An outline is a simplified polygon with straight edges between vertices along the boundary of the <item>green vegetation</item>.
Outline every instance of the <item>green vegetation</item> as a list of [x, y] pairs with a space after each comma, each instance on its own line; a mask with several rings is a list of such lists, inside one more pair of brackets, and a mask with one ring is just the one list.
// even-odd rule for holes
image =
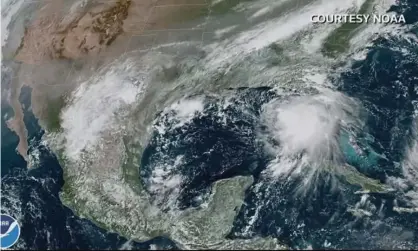
[[188, 248], [195, 249], [206, 249], [210, 247], [213, 249], [264, 249], [270, 250], [277, 249], [286, 249], [286, 247], [280, 244], [274, 239], [270, 237], [262, 238], [255, 238], [250, 240], [234, 239], [225, 239], [232, 229], [235, 218], [244, 202], [245, 192], [251, 185], [254, 181], [251, 176], [238, 176], [233, 178], [218, 181], [213, 185], [211, 195], [208, 202], [207, 207], [199, 209], [194, 208], [184, 211], [183, 215], [177, 223], [173, 225], [172, 238], [178, 242], [183, 243], [188, 243]]
[[47, 111], [46, 126], [48, 131], [53, 132], [57, 132], [61, 130], [61, 121], [60, 114], [63, 107], [65, 107], [66, 103], [65, 98], [64, 96], [60, 96], [59, 98], [47, 102]]
[[140, 149], [143, 149], [139, 145], [130, 143], [128, 138], [123, 138], [123, 142], [125, 149], [125, 154], [124, 161], [122, 165], [122, 172], [123, 178], [130, 187], [137, 193], [141, 193], [143, 190], [143, 185], [141, 182], [139, 173], [140, 159], [141, 154], [140, 153]]
[[221, 1], [215, 4], [211, 7], [211, 13], [215, 15], [218, 15], [227, 13], [241, 2], [250, 2], [250, 0], [223, 0], [225, 1]]
[[388, 189], [385, 185], [381, 183], [377, 180], [370, 178], [364, 175], [351, 166], [346, 166], [342, 167], [344, 168], [343, 178], [350, 184], [359, 186], [364, 190], [376, 193], [381, 193], [387, 191]]
[[[325, 41], [321, 52], [330, 57], [335, 57], [339, 54], [344, 52], [349, 46], [350, 39], [357, 33], [363, 24], [359, 23], [344, 23], [330, 34]], [[366, 14], [370, 12], [373, 5], [374, 0], [367, 0], [361, 7], [357, 14]]]

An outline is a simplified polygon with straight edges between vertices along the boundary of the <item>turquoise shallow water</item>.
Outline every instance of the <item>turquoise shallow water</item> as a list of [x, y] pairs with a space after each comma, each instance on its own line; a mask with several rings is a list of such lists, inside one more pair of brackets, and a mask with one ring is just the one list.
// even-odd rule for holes
[[368, 143], [366, 139], [364, 139], [364, 143], [360, 145], [358, 143], [354, 144], [350, 142], [350, 135], [346, 131], [342, 131], [340, 135], [340, 141], [339, 141], [341, 149], [343, 153], [347, 163], [351, 165], [356, 166], [361, 170], [366, 170], [378, 164], [379, 159], [383, 157], [370, 148], [367, 143]]
[[[179, 144], [173, 144], [163, 152], [156, 153], [155, 149], [159, 146], [158, 134], [147, 148], [142, 160], [145, 165], [141, 178], [146, 184], [153, 165], [146, 165], [157, 161], [163, 156], [175, 156], [179, 152], [185, 153], [187, 162], [176, 171], [188, 175], [188, 180], [180, 197], [181, 203], [184, 208], [200, 204], [194, 198], [206, 193], [214, 181], [239, 174], [253, 174], [256, 182], [246, 194], [245, 203], [236, 219], [230, 237], [274, 236], [292, 247], [339, 248], [410, 248], [418, 247], [418, 214], [400, 214], [392, 210], [396, 198], [399, 207], [407, 204], [396, 194], [385, 195], [369, 194], [370, 203], [365, 209], [376, 208], [379, 213], [370, 217], [358, 218], [347, 212], [347, 205], [355, 205], [361, 198], [354, 194], [358, 187], [346, 186], [337, 191], [326, 180], [330, 177], [323, 173], [318, 177], [320, 181], [315, 192], [308, 193], [307, 200], [293, 197], [294, 188], [303, 180], [296, 180], [291, 184], [273, 183], [265, 184], [260, 174], [270, 159], [264, 155], [254, 133], [258, 108], [273, 97], [268, 88], [239, 90], [238, 99], [245, 102], [235, 104], [227, 113], [230, 124], [225, 126], [218, 122], [215, 110], [218, 100], [210, 100], [206, 116], [194, 120], [191, 126], [176, 129], [163, 137], [174, 137]], [[367, 132], [355, 138], [355, 144], [351, 143], [347, 132], [341, 132], [339, 141], [346, 161], [367, 176], [384, 182], [387, 176], [402, 177], [399, 164], [404, 158], [404, 150], [411, 139], [411, 129], [414, 111], [416, 107], [418, 66], [417, 55], [405, 56], [393, 49], [396, 45], [412, 46], [399, 38], [379, 39], [375, 41], [366, 58], [355, 63], [349, 71], [343, 73], [334, 81], [341, 92], [360, 100], [370, 115], [367, 119]], [[27, 171], [23, 160], [15, 151], [19, 139], [5, 125], [5, 117], [2, 115], [2, 154], [1, 165], [2, 213], [8, 213], [20, 220], [22, 228], [22, 236], [16, 248], [44, 249], [75, 248], [86, 249], [149, 248], [152, 243], [168, 248], [175, 248], [174, 243], [162, 237], [145, 243], [129, 242], [124, 238], [100, 229], [87, 220], [76, 216], [60, 202], [58, 194], [63, 184], [62, 171], [54, 155], [40, 143], [42, 132], [30, 111], [25, 110], [25, 122], [28, 128], [32, 149], [39, 149], [40, 159], [39, 168]], [[414, 1], [403, 1], [396, 9], [406, 15], [408, 23], [418, 22], [418, 3]], [[22, 92], [21, 101], [29, 107], [29, 88]], [[244, 104], [248, 112], [256, 116], [246, 116], [237, 109]], [[11, 113], [10, 108], [2, 103], [2, 114]], [[248, 222], [254, 218], [250, 228]], [[394, 85], [400, 80], [402, 85]], [[190, 135], [196, 136], [191, 141]], [[418, 29], [411, 31], [417, 33]]]

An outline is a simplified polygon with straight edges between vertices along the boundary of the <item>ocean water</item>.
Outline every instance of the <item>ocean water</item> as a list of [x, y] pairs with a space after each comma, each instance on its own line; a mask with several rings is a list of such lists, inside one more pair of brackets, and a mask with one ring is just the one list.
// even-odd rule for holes
[[[21, 236], [19, 240], [12, 248], [17, 249], [148, 249], [156, 245], [161, 248], [175, 249], [174, 243], [162, 237], [143, 243], [134, 242], [113, 233], [108, 232], [96, 226], [88, 220], [75, 216], [73, 212], [62, 204], [59, 198], [59, 193], [64, 183], [62, 176], [62, 170], [55, 156], [41, 143], [42, 131], [30, 110], [24, 109], [25, 121], [28, 131], [28, 137], [31, 144], [29, 151], [38, 162], [35, 169], [27, 170], [25, 161], [15, 150], [18, 143], [18, 138], [6, 125], [6, 119], [12, 115], [12, 109], [4, 103], [2, 109], [2, 119], [1, 180], [1, 213], [9, 214], [17, 219], [21, 227]], [[30, 89], [26, 87], [22, 91], [20, 100], [26, 107], [30, 107]]]
[[[276, 236], [281, 240], [294, 247], [333, 248], [362, 248], [366, 249], [383, 248], [416, 248], [418, 244], [418, 214], [401, 214], [393, 211], [393, 204], [406, 204], [394, 194], [353, 195], [357, 189], [351, 186], [336, 189], [330, 183], [326, 173], [317, 179], [324, 182], [316, 186], [316, 191], [309, 191], [306, 197], [294, 197], [294, 189], [303, 179], [290, 183], [277, 182], [267, 185], [263, 179], [258, 179], [248, 193], [245, 204], [236, 220], [232, 236]], [[414, 140], [413, 129], [416, 116], [418, 96], [418, 44], [409, 42], [402, 36], [376, 38], [365, 57], [354, 62], [349, 69], [334, 77], [333, 82], [342, 93], [361, 101], [368, 114], [364, 130], [356, 139], [364, 144], [363, 153], [360, 157], [349, 143], [348, 135], [342, 134], [340, 143], [344, 152], [345, 160], [366, 176], [384, 182], [389, 177], [403, 177], [401, 163], [405, 157], [405, 148]], [[418, 5], [416, 1], [404, 1], [397, 7], [392, 9], [404, 14], [409, 24], [417, 22]], [[346, 211], [350, 203], [378, 213], [370, 217], [358, 217]], [[416, 36], [418, 32], [416, 24], [410, 32]]]
[[[159, 114], [153, 136], [142, 158], [141, 180], [156, 202], [166, 210], [183, 209], [192, 206], [197, 207], [206, 202], [212, 182], [237, 175], [253, 175], [256, 181], [247, 192], [244, 204], [235, 222], [229, 238], [249, 238], [257, 236], [274, 236], [289, 246], [299, 248], [378, 249], [413, 248], [418, 246], [418, 213], [398, 213], [392, 208], [409, 203], [398, 192], [358, 194], [360, 187], [349, 183], [342, 177], [335, 177], [332, 171], [314, 172], [314, 187], [309, 188], [299, 185], [307, 182], [304, 174], [292, 179], [270, 180], [263, 174], [275, 156], [269, 155], [259, 137], [265, 129], [260, 124], [262, 106], [275, 99], [287, 99], [267, 88], [241, 88], [224, 97], [189, 97], [188, 106], [195, 106], [189, 117], [182, 116], [176, 108]], [[355, 144], [351, 141], [349, 131], [342, 130], [339, 134], [339, 144], [343, 153], [343, 162], [349, 164], [366, 177], [383, 184], [391, 177], [405, 178], [400, 164], [406, 158], [405, 150], [415, 139], [413, 130], [418, 105], [418, 45], [402, 36], [393, 35], [376, 39], [363, 57], [340, 67], [345, 70], [331, 78], [336, 90], [349, 97], [359, 101], [363, 109], [361, 116], [365, 119], [361, 131], [356, 133]], [[404, 14], [409, 24], [416, 23], [417, 4], [404, 2], [392, 9]], [[418, 35], [415, 25], [409, 32], [414, 36]], [[273, 146], [281, 143], [270, 139]], [[290, 161], [298, 161], [303, 153]], [[366, 218], [362, 213], [371, 214]]]
[[[283, 99], [269, 87], [230, 89], [231, 98], [209, 96], [191, 97], [191, 112], [184, 114], [178, 110], [169, 110], [158, 115], [153, 136], [142, 157], [141, 180], [155, 201], [166, 209], [196, 207], [205, 202], [212, 183], [217, 180], [234, 176], [252, 174], [256, 181], [246, 193], [245, 202], [236, 219], [230, 238], [249, 238], [255, 236], [273, 236], [292, 247], [307, 248], [413, 248], [418, 246], [418, 213], [397, 213], [392, 209], [395, 204], [400, 206], [408, 204], [397, 193], [382, 194], [376, 193], [355, 195], [359, 188], [343, 181], [335, 185], [332, 174], [325, 172], [317, 173], [315, 189], [307, 189], [302, 196], [294, 193], [304, 181], [303, 176], [287, 182], [266, 179], [263, 173], [275, 157], [265, 152], [265, 143], [258, 139], [269, 129], [260, 125], [262, 106], [275, 99]], [[363, 132], [357, 135], [356, 142], [362, 151], [360, 155], [350, 142], [350, 134], [341, 132], [339, 143], [343, 151], [344, 160], [366, 176], [382, 182], [389, 177], [403, 177], [401, 163], [405, 157], [405, 149], [413, 137], [411, 129], [417, 109], [418, 71], [418, 45], [407, 41], [404, 36], [379, 37], [369, 49], [365, 57], [354, 62], [348, 69], [333, 78], [337, 90], [350, 97], [360, 100], [368, 113]], [[42, 249], [77, 248], [84, 249], [147, 249], [156, 245], [161, 248], [175, 249], [175, 244], [162, 237], [143, 243], [134, 242], [99, 228], [87, 220], [76, 216], [60, 202], [58, 194], [63, 184], [62, 170], [53, 154], [42, 143], [41, 138], [43, 133], [30, 110], [25, 109], [25, 123], [28, 129], [31, 155], [37, 162], [37, 168], [28, 171], [23, 160], [15, 151], [19, 139], [4, 124], [13, 111], [2, 102], [2, 132], [1, 173], [2, 205], [1, 212], [10, 214], [21, 222], [21, 238], [15, 248]], [[408, 23], [416, 23], [418, 19], [418, 2], [410, 0], [401, 2], [394, 10], [404, 14]], [[346, 210], [348, 205], [356, 205], [357, 209], [374, 212], [371, 217], [359, 217]], [[21, 102], [30, 107], [30, 89], [26, 88], [22, 91]], [[269, 139], [272, 146], [281, 145], [273, 139]], [[418, 26], [409, 31], [418, 35]], [[184, 181], [178, 177], [187, 177]]]
[[[154, 199], [161, 200], [160, 206], [164, 206], [170, 198], [178, 199], [177, 208], [183, 209], [193, 206], [198, 206], [204, 202], [202, 195], [207, 195], [213, 182], [222, 179], [229, 178], [239, 175], [257, 175], [270, 159], [263, 155], [261, 145], [257, 143], [256, 127], [257, 127], [261, 104], [268, 101], [277, 96], [270, 88], [243, 88], [231, 91], [237, 96], [227, 100], [217, 97], [196, 97], [202, 104], [202, 110], [200, 115], [194, 116], [189, 123], [183, 125], [179, 120], [172, 118], [176, 116], [175, 112], [171, 111], [162, 114], [154, 126], [158, 128], [164, 128], [161, 133], [156, 130], [142, 157], [141, 178], [151, 194], [155, 193]], [[167, 186], [167, 177], [176, 177], [176, 175], [187, 178], [179, 183], [175, 183], [173, 187]], [[171, 190], [178, 187], [182, 192], [178, 194]]]

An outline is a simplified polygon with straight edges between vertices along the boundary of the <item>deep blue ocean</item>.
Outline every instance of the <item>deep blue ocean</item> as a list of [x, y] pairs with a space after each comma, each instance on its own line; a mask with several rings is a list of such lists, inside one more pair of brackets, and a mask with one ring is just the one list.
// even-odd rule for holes
[[[292, 247], [307, 247], [302, 243], [309, 243], [314, 248], [418, 248], [418, 214], [401, 214], [391, 211], [392, 195], [371, 195], [373, 204], [382, 210], [386, 218], [357, 219], [346, 211], [346, 203], [353, 203], [355, 198], [344, 196], [356, 190], [330, 192], [329, 184], [325, 182], [318, 187], [320, 193], [311, 194], [310, 200], [295, 200], [290, 193], [292, 185], [285, 187], [277, 183], [277, 193], [271, 194], [271, 187], [260, 194], [251, 189], [247, 193], [245, 202], [235, 222], [230, 238], [246, 238], [244, 228], [249, 216], [254, 214], [260, 200], [265, 201], [252, 228], [253, 233], [263, 236], [274, 236]], [[162, 237], [143, 243], [134, 242], [99, 228], [87, 220], [76, 216], [60, 202], [58, 195], [63, 184], [62, 171], [55, 156], [39, 143], [43, 133], [32, 113], [25, 109], [25, 121], [32, 147], [38, 148], [40, 153], [40, 164], [38, 168], [28, 171], [25, 162], [15, 151], [19, 138], [6, 127], [5, 113], [12, 115], [12, 109], [2, 102], [1, 188], [2, 194], [1, 211], [19, 219], [21, 224], [21, 237], [15, 248], [28, 249], [149, 249], [151, 244], [157, 244], [159, 248], [175, 249], [175, 243]], [[250, 174], [254, 175], [256, 184], [261, 183], [260, 174], [270, 159], [264, 155], [254, 132], [255, 116], [246, 116], [235, 109], [245, 109], [250, 114], [257, 115], [262, 104], [278, 96], [268, 88], [242, 89], [237, 90], [236, 104], [226, 111], [227, 124], [220, 123], [215, 111], [220, 100], [207, 96], [206, 115], [195, 119], [189, 127], [170, 131], [165, 137], [171, 137], [174, 143], [160, 153], [156, 150], [161, 144], [161, 135], [155, 134], [143, 155], [141, 177], [144, 183], [148, 180], [153, 163], [165, 156], [176, 156], [180, 152], [184, 154], [187, 161], [178, 171], [190, 178], [182, 184], [183, 188], [179, 198], [180, 207], [185, 208], [199, 204], [194, 198], [207, 192], [214, 181], [232, 176]], [[354, 63], [351, 68], [334, 79], [339, 91], [360, 100], [371, 115], [366, 121], [369, 134], [374, 138], [367, 143], [386, 158], [377, 158], [374, 164], [347, 157], [347, 161], [367, 176], [384, 181], [386, 176], [402, 176], [399, 164], [402, 160], [405, 147], [410, 143], [414, 109], [418, 100], [418, 45], [411, 45], [401, 37], [378, 38], [369, 50], [366, 58]], [[400, 4], [392, 9], [405, 15], [407, 22], [411, 24], [418, 22], [418, 0], [400, 1]], [[25, 107], [30, 107], [30, 89], [24, 87], [20, 98]], [[414, 54], [404, 56], [397, 48], [404, 46], [413, 47]], [[168, 123], [163, 115], [157, 123]], [[410, 32], [417, 35], [418, 29], [416, 25]], [[5, 75], [1, 81], [8, 81]], [[213, 150], [207, 155], [208, 148]]]
[[[27, 171], [25, 161], [15, 150], [18, 143], [18, 137], [6, 127], [4, 116], [2, 118], [2, 145], [1, 160], [2, 174], [1, 187], [2, 191], [1, 212], [9, 214], [18, 219], [21, 227], [21, 238], [13, 248], [24, 249], [119, 249], [149, 249], [151, 244], [156, 244], [162, 248], [171, 249], [175, 247], [174, 243], [164, 238], [159, 238], [143, 243], [130, 241], [116, 234], [108, 232], [96, 226], [89, 221], [76, 216], [69, 208], [63, 206], [59, 198], [59, 192], [64, 183], [62, 170], [55, 156], [47, 149], [39, 144], [43, 133], [37, 122], [37, 120], [30, 111], [25, 110], [25, 121], [32, 147], [38, 148], [40, 153], [40, 163], [38, 168]], [[29, 99], [30, 95], [30, 88], [23, 88], [21, 96], [21, 101], [26, 107], [30, 107]], [[12, 113], [11, 107], [3, 106], [1, 114]]]

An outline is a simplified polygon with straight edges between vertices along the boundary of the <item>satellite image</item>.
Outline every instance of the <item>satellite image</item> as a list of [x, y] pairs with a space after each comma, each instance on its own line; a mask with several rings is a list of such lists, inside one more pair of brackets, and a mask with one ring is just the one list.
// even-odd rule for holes
[[418, 249], [418, 0], [1, 0], [1, 249], [27, 250], [98, 249], [123, 250], [196, 250], [381, 249]]

